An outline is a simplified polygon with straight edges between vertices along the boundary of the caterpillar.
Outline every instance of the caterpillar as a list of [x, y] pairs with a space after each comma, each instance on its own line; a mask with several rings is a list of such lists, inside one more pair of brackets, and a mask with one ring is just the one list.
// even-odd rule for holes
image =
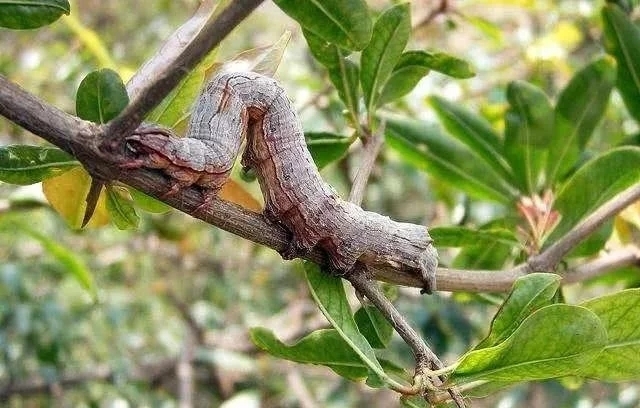
[[124, 166], [161, 169], [173, 181], [167, 195], [175, 194], [184, 188], [194, 185], [203, 190], [203, 205], [207, 205], [216, 195], [228, 177], [244, 140], [245, 146], [241, 164], [255, 171], [265, 201], [264, 216], [283, 225], [292, 235], [291, 245], [280, 254], [287, 260], [318, 246], [326, 252], [330, 268], [341, 273], [349, 273], [359, 260], [363, 265], [389, 264], [417, 275], [424, 283], [423, 291], [430, 293], [435, 289], [435, 271], [437, 264], [437, 253], [425, 226], [398, 222], [345, 201], [322, 179], [306, 146], [302, 126], [293, 105], [280, 85], [274, 79], [252, 72], [219, 74], [207, 84], [195, 104], [185, 137], [177, 137], [170, 131], [154, 126], [143, 126], [127, 138], [127, 144], [136, 157]]

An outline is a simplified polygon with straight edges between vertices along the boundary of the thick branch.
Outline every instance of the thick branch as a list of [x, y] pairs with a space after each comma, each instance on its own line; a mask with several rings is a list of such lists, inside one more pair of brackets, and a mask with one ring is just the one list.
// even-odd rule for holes
[[122, 140], [138, 127], [142, 120], [159, 102], [163, 100], [176, 85], [215, 47], [243, 20], [265, 0], [235, 0], [212, 20], [207, 22], [177, 57], [167, 63], [166, 68], [155, 73], [154, 78], [146, 78], [147, 82], [136, 92], [136, 96], [122, 113], [109, 123], [107, 131], [109, 145], [113, 147], [118, 145]]

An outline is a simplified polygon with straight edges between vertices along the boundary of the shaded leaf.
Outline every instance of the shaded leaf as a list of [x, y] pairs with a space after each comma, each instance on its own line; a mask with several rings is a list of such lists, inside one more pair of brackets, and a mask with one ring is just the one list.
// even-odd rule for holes
[[126, 189], [112, 186], [106, 187], [106, 206], [112, 221], [119, 230], [128, 230], [137, 228], [140, 220], [133, 205], [133, 200]]
[[327, 132], [305, 132], [305, 138], [307, 146], [312, 156], [317, 167], [320, 169], [333, 162], [338, 160], [344, 156], [354, 139]]
[[383, 12], [376, 21], [373, 28], [373, 34], [369, 43], [362, 52], [360, 62], [361, 62], [360, 79], [367, 109], [371, 113], [375, 110], [380, 92], [387, 81], [398, 61], [408, 41], [411, 28], [409, 3], [403, 3], [392, 7]]
[[120, 77], [115, 71], [105, 68], [88, 74], [82, 81], [79, 86], [76, 97], [76, 113], [80, 118], [101, 124], [107, 123], [121, 112], [127, 105], [129, 101], [126, 89]]
[[128, 187], [129, 192], [136, 206], [148, 212], [153, 213], [165, 213], [171, 210], [170, 206], [132, 187]]
[[640, 30], [618, 6], [608, 2], [602, 9], [602, 14], [604, 26], [604, 44], [607, 51], [614, 56], [617, 62], [617, 87], [629, 112], [636, 120], [640, 121]]
[[389, 116], [385, 116], [386, 126], [386, 142], [388, 146], [398, 152], [403, 160], [420, 170], [425, 171], [476, 198], [494, 201], [507, 204], [515, 194], [487, 164], [479, 160], [470, 150], [460, 143], [446, 136], [435, 126], [419, 121]]
[[365, 337], [371, 346], [378, 349], [386, 348], [390, 341], [393, 333], [393, 328], [382, 314], [376, 307], [370, 306], [364, 306], [356, 311], [354, 318], [359, 330]]
[[474, 349], [477, 350], [495, 346], [502, 342], [514, 332], [522, 322], [526, 318], [534, 312], [542, 307], [553, 303], [560, 285], [561, 277], [555, 274], [541, 273], [533, 273], [520, 278], [516, 280], [508, 296], [492, 320], [490, 331], [487, 337], [478, 344]]
[[60, 149], [52, 147], [21, 145], [12, 145], [0, 147], [0, 181], [13, 184], [24, 185], [34, 184], [48, 178], [57, 176], [71, 169], [81, 165], [71, 155]]
[[615, 80], [615, 62], [605, 57], [593, 62], [578, 72], [560, 94], [555, 110], [555, 128], [553, 142], [549, 149], [548, 164], [549, 185], [553, 184], [557, 179], [565, 175], [569, 170], [575, 166], [581, 152], [585, 147], [593, 134], [594, 130], [604, 114]]
[[574, 374], [591, 361], [601, 352], [606, 343], [607, 334], [599, 318], [591, 311], [583, 307], [560, 304], [555, 304], [541, 308], [526, 318], [508, 338], [496, 346], [472, 351], [464, 355], [447, 382], [453, 384], [460, 384], [480, 380], [488, 380], [504, 382], [527, 381], [552, 378]]
[[519, 245], [519, 241], [511, 230], [504, 229], [473, 229], [465, 227], [435, 227], [429, 229], [429, 233], [438, 247], [463, 247], [473, 245], [488, 245], [496, 242], [514, 246]]
[[589, 214], [617, 194], [640, 181], [640, 148], [628, 146], [610, 150], [589, 161], [574, 174], [562, 187], [558, 193], [553, 207], [561, 214], [561, 220], [548, 239], [546, 245], [550, 244], [562, 236]]
[[340, 375], [351, 380], [360, 380], [366, 378], [368, 374], [368, 370], [356, 352], [347, 344], [336, 330], [332, 329], [317, 330], [313, 332], [291, 345], [287, 345], [278, 340], [270, 330], [263, 328], [251, 328], [250, 335], [252, 342], [261, 349], [276, 357], [300, 363], [314, 364], [327, 366]]
[[506, 181], [510, 183], [513, 178], [512, 172], [509, 164], [503, 153], [503, 144], [501, 139], [488, 122], [483, 118], [460, 105], [450, 102], [443, 98], [434, 95], [430, 98], [430, 102], [445, 128], [450, 134], [470, 148], [477, 156], [483, 160], [499, 175]]
[[585, 377], [594, 378], [604, 381], [621, 381], [636, 380], [640, 378], [640, 365], [637, 360], [640, 353], [640, 289], [635, 288], [589, 300], [583, 303], [582, 306], [592, 311], [600, 318], [608, 334], [608, 341], [602, 353], [590, 364], [579, 373]]
[[4, 27], [14, 29], [32, 29], [47, 25], [55, 21], [64, 14], [68, 15], [70, 12], [70, 5], [68, 0], [0, 0], [0, 27]]
[[[91, 182], [91, 177], [82, 167], [78, 166], [61, 175], [44, 180], [42, 184], [43, 192], [48, 201], [57, 213], [58, 212], [71, 228], [76, 229], [81, 227], [86, 208], [86, 198], [90, 188]], [[109, 216], [106, 207], [106, 199], [104, 189], [98, 200], [93, 216], [87, 225], [91, 227], [95, 227], [106, 225], [109, 221]]]
[[522, 81], [513, 81], [507, 88], [507, 96], [510, 106], [505, 118], [505, 133], [504, 152], [513, 171], [516, 181], [525, 194], [535, 194], [545, 181], [544, 174], [547, 152], [552, 137], [554, 118], [554, 113], [548, 98], [539, 88]]
[[274, 3], [300, 24], [302, 28], [337, 46], [351, 50], [361, 50], [366, 46], [371, 37], [372, 26], [366, 2], [362, 0], [275, 0]]

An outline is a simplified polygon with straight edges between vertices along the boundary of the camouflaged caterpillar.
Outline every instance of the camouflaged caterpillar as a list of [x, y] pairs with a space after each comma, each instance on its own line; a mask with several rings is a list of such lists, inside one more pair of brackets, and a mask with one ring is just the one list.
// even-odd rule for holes
[[359, 260], [364, 266], [380, 264], [391, 265], [419, 277], [424, 284], [423, 290], [430, 293], [435, 289], [435, 271], [437, 264], [437, 253], [425, 226], [396, 222], [385, 216], [364, 210], [358, 206], [340, 199], [331, 187], [323, 181], [306, 146], [302, 127], [293, 106], [284, 91], [274, 79], [255, 73], [229, 73], [219, 75], [209, 82], [196, 103], [185, 138], [175, 137], [171, 132], [155, 127], [142, 127], [127, 139], [129, 147], [138, 157], [127, 167], [147, 167], [161, 169], [174, 181], [167, 195], [174, 194], [186, 187], [196, 185], [202, 188], [205, 206], [215, 196], [228, 177], [245, 138], [246, 144], [241, 164], [255, 170], [265, 201], [264, 215], [284, 225], [293, 235], [290, 248], [282, 253], [283, 258], [290, 258], [318, 246], [327, 253], [330, 267], [342, 273], [348, 273]]

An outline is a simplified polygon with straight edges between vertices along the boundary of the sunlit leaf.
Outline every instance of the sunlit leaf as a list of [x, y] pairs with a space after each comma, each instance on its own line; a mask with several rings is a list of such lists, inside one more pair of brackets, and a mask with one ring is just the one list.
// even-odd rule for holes
[[14, 29], [31, 29], [40, 27], [54, 22], [64, 14], [68, 15], [70, 12], [70, 5], [68, 0], [0, 0], [0, 27], [4, 27]]
[[435, 227], [428, 230], [437, 247], [462, 247], [472, 245], [490, 244], [496, 242], [514, 246], [520, 243], [512, 231], [505, 229], [473, 229], [465, 227]]
[[224, 184], [218, 195], [221, 199], [232, 202], [254, 212], [261, 212], [263, 208], [262, 204], [250, 193], [243, 187], [232, 179], [228, 179]]
[[492, 320], [490, 331], [487, 337], [475, 347], [475, 350], [496, 346], [512, 334], [522, 322], [526, 318], [535, 311], [554, 302], [560, 283], [561, 277], [555, 274], [539, 273], [533, 273], [518, 279], [514, 284], [508, 296]]
[[575, 173], [562, 187], [557, 194], [554, 207], [561, 215], [561, 220], [546, 242], [553, 242], [565, 234], [585, 217], [614, 196], [630, 186], [640, 182], [640, 148], [628, 146], [610, 150], [588, 162]]
[[360, 81], [362, 86], [366, 105], [369, 112], [374, 111], [381, 91], [399, 60], [402, 53], [408, 41], [411, 28], [409, 3], [402, 3], [388, 9], [381, 14], [376, 21], [373, 28], [373, 34], [370, 42], [362, 52], [361, 59]]
[[590, 364], [578, 374], [604, 381], [624, 381], [640, 379], [640, 365], [637, 358], [640, 354], [640, 288], [626, 290], [586, 301], [582, 306], [594, 312], [603, 323], [608, 335], [608, 341], [602, 353]]
[[345, 49], [354, 50], [360, 50], [366, 46], [370, 39], [372, 30], [371, 21], [366, 3], [362, 0], [275, 0], [274, 3], [301, 25], [304, 30], [311, 32], [323, 39]]
[[48, 178], [57, 176], [71, 169], [80, 165], [71, 155], [60, 149], [52, 147], [23, 145], [12, 145], [0, 147], [0, 181], [13, 184], [24, 185], [34, 184]]
[[[51, 206], [58, 212], [71, 228], [77, 229], [81, 227], [87, 205], [86, 199], [91, 183], [91, 178], [87, 172], [82, 167], [78, 166], [70, 170], [59, 176], [49, 178], [43, 181], [42, 186], [44, 194]], [[109, 216], [106, 207], [105, 195], [103, 191], [98, 200], [93, 216], [87, 225], [90, 227], [95, 227], [106, 225], [109, 221]]]
[[148, 212], [153, 213], [165, 213], [171, 210], [171, 207], [164, 203], [148, 195], [143, 193], [138, 190], [131, 187], [128, 187], [129, 192], [136, 206]]
[[231, 69], [234, 71], [250, 71], [271, 77], [274, 76], [279, 66], [288, 43], [291, 37], [291, 32], [287, 30], [282, 35], [274, 44], [267, 46], [252, 49], [242, 52], [234, 57], [230, 60], [225, 62], [223, 69]]
[[559, 377], [574, 374], [600, 354], [607, 342], [607, 333], [597, 315], [583, 307], [561, 304], [555, 304], [541, 308], [526, 318], [510, 336], [496, 346], [472, 351], [464, 355], [447, 382], [454, 384], [460, 384], [480, 380], [488, 380], [505, 382], [518, 381], [527, 381]]

